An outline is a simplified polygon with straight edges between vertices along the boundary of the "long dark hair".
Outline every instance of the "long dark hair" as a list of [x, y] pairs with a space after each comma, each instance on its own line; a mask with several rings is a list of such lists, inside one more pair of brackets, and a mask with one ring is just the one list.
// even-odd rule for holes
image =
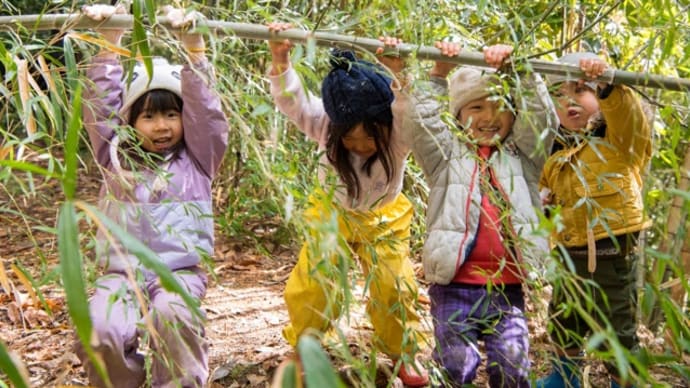
[[[342, 181], [345, 183], [348, 195], [353, 198], [359, 199], [361, 192], [361, 186], [354, 167], [350, 161], [350, 152], [344, 146], [342, 138], [352, 130], [352, 126], [337, 125], [332, 122], [329, 125], [329, 133], [326, 148], [326, 154], [329, 161], [333, 165]], [[376, 146], [376, 152], [363, 164], [362, 169], [367, 175], [371, 175], [371, 167], [378, 159], [382, 165], [387, 177], [387, 182], [390, 182], [394, 175], [396, 167], [393, 162], [393, 155], [390, 144], [390, 139], [392, 127], [392, 119], [386, 122], [370, 121], [363, 121], [363, 128], [367, 135], [373, 138]]]

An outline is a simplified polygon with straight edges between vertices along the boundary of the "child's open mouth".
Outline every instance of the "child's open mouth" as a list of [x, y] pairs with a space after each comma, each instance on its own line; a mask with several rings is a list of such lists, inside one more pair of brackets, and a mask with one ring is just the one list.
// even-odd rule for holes
[[169, 148], [171, 140], [171, 138], [169, 137], [164, 137], [153, 140], [153, 143], [156, 148], [161, 150]]
[[482, 128], [478, 128], [478, 131], [483, 132], [487, 132], [491, 133], [499, 131], [499, 128], [497, 127], [484, 127]]

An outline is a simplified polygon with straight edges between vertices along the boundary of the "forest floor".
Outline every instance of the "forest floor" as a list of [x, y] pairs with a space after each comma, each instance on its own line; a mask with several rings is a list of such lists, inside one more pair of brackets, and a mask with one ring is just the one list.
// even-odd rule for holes
[[[55, 229], [58, 205], [63, 199], [59, 180], [37, 183], [34, 196], [14, 195], [7, 198], [8, 191], [0, 191], [0, 209], [12, 209], [16, 213], [0, 212], [0, 261], [15, 292], [7, 293], [0, 286], [0, 338], [27, 369], [32, 387], [86, 386], [88, 382], [73, 349], [74, 335], [66, 308], [63, 290], [58, 285], [58, 262]], [[281, 361], [290, 356], [293, 352], [280, 333], [288, 319], [282, 296], [287, 277], [296, 260], [298, 245], [273, 247], [269, 255], [259, 253], [255, 248], [217, 231], [213, 273], [202, 307], [208, 317], [206, 333], [210, 343], [210, 387], [269, 387], [274, 372]], [[354, 356], [366, 358], [369, 353], [367, 345], [372, 329], [361, 307], [366, 297], [362, 296], [353, 308], [350, 321], [342, 320], [340, 327], [345, 333]], [[535, 376], [544, 375], [549, 370], [548, 344], [544, 320], [539, 318], [538, 308], [530, 306], [531, 359]], [[79, 175], [78, 198], [95, 204], [100, 183], [98, 173], [93, 170]], [[608, 387], [605, 371], [600, 362], [587, 362], [587, 380], [590, 387]], [[50, 314], [30, 297], [19, 268], [23, 269], [38, 284], [38, 288], [50, 309]], [[670, 387], [685, 387], [688, 383], [673, 375], [668, 368], [661, 366], [653, 374]], [[384, 378], [391, 365], [390, 361], [381, 355], [377, 359], [383, 372], [379, 386], [400, 386], [400, 382]], [[476, 381], [477, 386], [486, 386], [486, 375], [482, 367]], [[432, 364], [428, 350], [419, 357], [430, 368]], [[647, 335], [648, 346], [661, 346], [656, 338]], [[422, 315], [428, 323], [428, 303], [423, 303]], [[342, 371], [348, 367], [334, 358], [335, 367]], [[429, 285], [422, 283], [420, 264], [415, 260], [423, 290]]]

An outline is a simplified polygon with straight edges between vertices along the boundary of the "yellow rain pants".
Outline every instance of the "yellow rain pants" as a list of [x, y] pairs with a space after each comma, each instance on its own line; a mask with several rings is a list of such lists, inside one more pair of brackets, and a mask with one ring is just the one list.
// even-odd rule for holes
[[342, 309], [343, 299], [342, 284], [347, 284], [347, 269], [350, 265], [350, 258], [353, 253], [359, 257], [366, 281], [366, 287], [370, 297], [366, 308], [374, 327], [375, 341], [381, 351], [396, 359], [403, 354], [414, 354], [423, 339], [420, 333], [420, 320], [415, 308], [418, 290], [417, 284], [409, 256], [410, 226], [413, 214], [412, 205], [402, 192], [394, 201], [374, 210], [365, 212], [351, 211], [336, 208], [327, 200], [318, 201], [319, 196], [315, 193], [311, 198], [311, 206], [305, 213], [311, 229], [310, 238], [302, 247], [298, 260], [287, 281], [284, 296], [291, 323], [283, 329], [283, 335], [294, 348], [300, 335], [309, 329], [324, 333], [330, 326], [330, 321], [337, 319]]

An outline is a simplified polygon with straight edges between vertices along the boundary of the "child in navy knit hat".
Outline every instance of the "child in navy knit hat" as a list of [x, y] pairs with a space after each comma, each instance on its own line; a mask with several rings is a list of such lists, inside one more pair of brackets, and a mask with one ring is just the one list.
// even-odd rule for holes
[[[422, 386], [428, 384], [428, 374], [413, 356], [418, 350], [420, 317], [414, 308], [418, 287], [409, 257], [410, 226], [413, 214], [411, 203], [401, 192], [404, 169], [409, 148], [400, 138], [391, 107], [393, 97], [389, 79], [378, 66], [356, 59], [351, 52], [333, 51], [331, 57], [332, 69], [322, 82], [322, 99], [306, 91], [289, 61], [290, 41], [269, 41], [273, 64], [268, 74], [271, 84], [271, 92], [278, 108], [310, 138], [318, 143], [318, 149], [324, 153], [319, 174], [322, 182], [326, 182], [327, 165], [334, 169], [339, 181], [335, 189], [335, 204], [327, 203], [320, 189], [311, 195], [311, 207], [306, 213], [309, 222], [316, 224], [332, 220], [333, 211], [337, 212], [339, 227], [337, 241], [346, 241], [350, 248], [343, 251], [355, 253], [360, 259], [367, 281], [370, 298], [367, 307], [374, 329], [375, 342], [394, 362], [401, 361], [398, 375], [407, 386]], [[341, 306], [326, 294], [338, 281], [339, 273], [327, 272], [341, 259], [350, 260], [349, 256], [315, 257], [311, 241], [306, 241], [300, 253], [299, 259], [288, 280], [284, 295], [291, 323], [284, 329], [283, 334], [290, 344], [296, 346], [299, 336], [309, 331], [325, 332], [340, 315]], [[273, 23], [268, 25], [270, 31], [280, 31], [290, 28], [289, 24]], [[342, 290], [336, 289], [334, 294], [338, 302], [344, 298]]]

